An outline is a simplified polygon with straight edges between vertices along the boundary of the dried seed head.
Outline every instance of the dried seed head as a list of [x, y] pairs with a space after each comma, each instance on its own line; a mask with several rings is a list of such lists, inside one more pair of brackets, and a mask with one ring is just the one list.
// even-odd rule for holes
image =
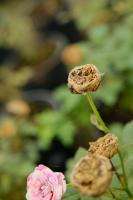
[[0, 123], [0, 138], [9, 138], [14, 137], [17, 133], [18, 130], [16, 125], [14, 121], [11, 119], [6, 119], [6, 120]]
[[29, 115], [30, 111], [30, 108], [28, 104], [26, 104], [28, 103], [20, 99], [15, 99], [17, 100], [13, 100], [7, 103], [6, 107], [7, 111], [13, 114], [20, 116], [24, 116]]
[[96, 91], [98, 88], [100, 84], [101, 80], [101, 75], [96, 66], [92, 64], [87, 64], [82, 66], [76, 67], [70, 71], [68, 78], [68, 86], [73, 93], [78, 94], [84, 94], [90, 92]]
[[72, 65], [77, 64], [81, 62], [83, 58], [83, 53], [81, 47], [77, 44], [74, 44], [66, 46], [62, 53], [62, 59], [64, 63], [68, 65]]
[[89, 153], [94, 154], [102, 155], [106, 157], [111, 158], [117, 153], [118, 149], [118, 139], [115, 135], [111, 134], [108, 134], [103, 137], [101, 137], [95, 142], [88, 143], [90, 144], [90, 147], [88, 151]]
[[72, 174], [71, 181], [74, 187], [75, 187], [83, 194], [85, 194], [95, 196], [99, 196], [105, 192], [110, 184], [112, 179], [112, 166], [109, 159], [103, 156], [97, 155], [91, 155], [83, 158], [77, 163]]

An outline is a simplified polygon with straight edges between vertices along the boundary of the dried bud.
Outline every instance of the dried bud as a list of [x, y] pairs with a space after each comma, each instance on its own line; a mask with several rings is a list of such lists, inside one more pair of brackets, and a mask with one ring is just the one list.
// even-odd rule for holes
[[30, 108], [28, 104], [24, 101], [19, 99], [15, 99], [17, 100], [13, 100], [7, 103], [6, 107], [7, 111], [13, 114], [20, 116], [25, 116], [29, 114], [30, 112]]
[[1, 122], [0, 125], [0, 138], [7, 138], [14, 137], [16, 135], [17, 131], [17, 127], [14, 121], [10, 119], [6, 119], [6, 120]]
[[70, 71], [68, 78], [68, 86], [71, 90], [73, 93], [80, 94], [84, 94], [90, 92], [96, 91], [100, 84], [101, 79], [101, 75], [96, 66], [92, 64], [87, 64], [82, 66], [76, 67]]
[[113, 173], [112, 172], [112, 166], [109, 159], [103, 156], [97, 155], [91, 155], [85, 157], [78, 162], [73, 171], [71, 179], [73, 186], [75, 187], [83, 194], [95, 196], [98, 196], [104, 193], [107, 189], [111, 182]]
[[118, 139], [115, 135], [111, 134], [108, 134], [103, 137], [101, 137], [95, 142], [91, 142], [90, 144], [89, 153], [94, 154], [102, 155], [106, 157], [111, 158], [117, 153], [118, 149]]
[[66, 46], [64, 50], [63, 49], [62, 58], [63, 62], [68, 65], [78, 64], [83, 58], [83, 53], [81, 47], [77, 44], [74, 44]]

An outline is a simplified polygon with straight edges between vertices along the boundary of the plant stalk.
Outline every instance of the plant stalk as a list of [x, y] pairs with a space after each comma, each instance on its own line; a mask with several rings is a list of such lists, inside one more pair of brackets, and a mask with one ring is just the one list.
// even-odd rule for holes
[[[99, 122], [103, 129], [103, 130], [106, 134], [110, 132], [109, 128], [107, 127], [100, 114], [96, 106], [95, 105], [95, 104], [90, 94], [87, 94], [87, 98], [91, 107], [97, 118]], [[123, 159], [121, 154], [119, 150], [118, 153], [118, 154], [120, 161], [121, 165], [124, 179], [124, 184], [123, 184], [122, 180], [121, 180], [120, 176], [116, 170], [114, 166], [112, 167], [115, 169], [115, 173], [120, 182], [121, 182], [122, 186], [124, 185], [124, 189], [125, 189], [125, 190], [130, 198], [131, 196], [132, 198], [132, 195], [129, 189], [128, 184], [127, 178], [124, 165]]]

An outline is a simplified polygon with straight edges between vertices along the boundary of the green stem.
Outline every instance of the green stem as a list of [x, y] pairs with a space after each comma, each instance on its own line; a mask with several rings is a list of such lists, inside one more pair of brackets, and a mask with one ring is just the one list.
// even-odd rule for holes
[[[90, 105], [98, 120], [103, 129], [103, 130], [105, 133], [109, 133], [110, 131], [109, 129], [104, 122], [96, 106], [95, 105], [95, 104], [90, 94], [88, 94], [87, 97], [88, 100]], [[123, 173], [125, 190], [129, 196], [130, 197], [132, 197], [132, 195], [128, 187], [128, 183], [125, 170], [123, 159], [121, 154], [119, 150], [118, 153], [118, 154], [120, 161]], [[119, 177], [117, 171], [115, 172], [117, 173], [115, 173], [122, 185], [123, 187], [123, 183]]]
[[109, 130], [107, 126], [105, 124], [102, 118], [99, 113], [99, 112], [96, 107], [93, 100], [90, 95], [89, 93], [87, 96], [87, 98], [93, 111], [97, 117], [98, 120], [102, 127], [104, 132], [107, 133], [109, 132]]
[[112, 193], [111, 189], [109, 189], [110, 195], [111, 193], [112, 198], [117, 200], [117, 198], [113, 192]]
[[127, 178], [125, 169], [124, 165], [123, 158], [120, 151], [118, 151], [119, 158], [120, 160], [123, 173], [124, 181], [125, 189], [129, 196], [132, 197], [132, 194], [129, 189]]

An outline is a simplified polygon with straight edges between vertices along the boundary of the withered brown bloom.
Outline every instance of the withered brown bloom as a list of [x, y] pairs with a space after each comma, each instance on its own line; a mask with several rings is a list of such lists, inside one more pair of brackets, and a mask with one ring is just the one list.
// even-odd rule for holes
[[94, 142], [91, 142], [89, 143], [90, 145], [89, 151], [88, 149], [89, 154], [95, 154], [102, 155], [106, 157], [111, 158], [118, 152], [118, 139], [115, 135], [111, 134], [108, 134], [104, 136], [99, 138], [98, 140]]
[[73, 65], [77, 64], [81, 62], [83, 58], [83, 53], [81, 47], [77, 44], [73, 44], [66, 46], [63, 51], [62, 54], [62, 60], [65, 64], [69, 65]]
[[29, 115], [30, 112], [30, 108], [28, 104], [24, 100], [18, 99], [14, 99], [16, 100], [9, 101], [6, 106], [7, 111], [10, 113], [20, 116], [25, 116]]
[[88, 64], [84, 65], [76, 67], [70, 71], [68, 78], [68, 86], [72, 92], [72, 93], [79, 94], [84, 94], [95, 91], [97, 90], [100, 84], [101, 80], [101, 75], [99, 71], [95, 65], [91, 64]]
[[110, 184], [112, 179], [112, 166], [109, 159], [103, 156], [97, 155], [89, 155], [91, 156], [86, 156], [79, 161], [76, 165], [74, 169], [71, 177], [71, 181], [72, 185], [76, 188], [83, 194], [95, 196], [99, 196], [105, 192], [107, 192], [106, 191]]

